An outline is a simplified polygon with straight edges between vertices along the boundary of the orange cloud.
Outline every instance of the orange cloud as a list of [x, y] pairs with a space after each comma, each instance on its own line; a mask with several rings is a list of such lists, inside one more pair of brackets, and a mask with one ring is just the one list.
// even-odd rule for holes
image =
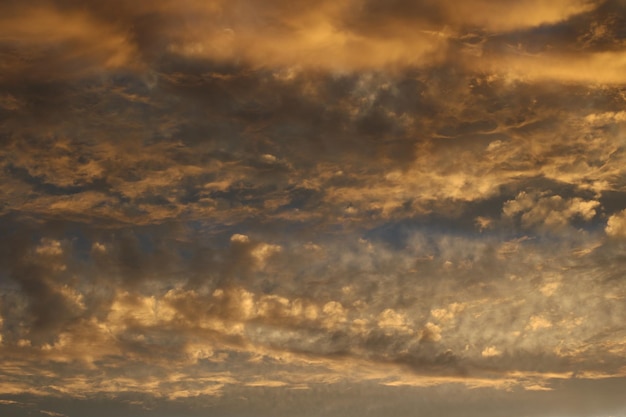
[[[62, 10], [41, 4], [30, 7], [23, 5], [12, 8], [4, 7], [0, 22], [0, 40], [20, 46], [22, 53], [29, 56], [29, 60], [7, 59], [0, 67], [0, 74], [17, 76], [35, 73], [43, 77], [61, 77], [66, 78], [83, 75], [103, 69], [111, 69], [136, 65], [137, 52], [127, 33], [114, 25], [103, 21], [84, 12], [73, 10]], [[45, 67], [34, 67], [34, 65], [45, 65]]]

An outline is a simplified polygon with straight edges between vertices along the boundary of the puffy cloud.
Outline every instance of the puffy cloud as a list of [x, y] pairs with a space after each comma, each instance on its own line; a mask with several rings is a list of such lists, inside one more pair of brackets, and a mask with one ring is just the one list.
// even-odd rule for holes
[[527, 329], [534, 330], [536, 330], [548, 328], [552, 327], [552, 323], [547, 319], [544, 317], [535, 315], [530, 318], [527, 328]]
[[63, 254], [63, 250], [61, 246], [61, 242], [57, 240], [54, 240], [43, 238], [40, 245], [35, 248], [35, 253], [39, 255], [50, 256], [57, 256]]
[[239, 234], [235, 234], [230, 237], [231, 242], [236, 242], [245, 243], [249, 242], [249, 237], [245, 235]]
[[487, 346], [480, 354], [484, 357], [489, 357], [500, 356], [502, 353], [494, 346]]
[[621, 237], [626, 235], [626, 210], [621, 211], [621, 212], [611, 215], [608, 219], [605, 229], [606, 234], [613, 237]]
[[404, 314], [398, 313], [391, 309], [387, 309], [380, 313], [378, 320], [378, 326], [384, 329], [388, 329], [393, 332], [397, 331], [402, 332], [413, 333], [413, 330], [409, 326], [407, 319]]
[[525, 192], [520, 192], [515, 199], [507, 201], [503, 206], [503, 216], [511, 218], [521, 214], [520, 220], [525, 227], [544, 225], [550, 228], [556, 228], [568, 225], [576, 216], [589, 222], [596, 214], [596, 208], [600, 205], [600, 201], [586, 200], [576, 197], [567, 201], [558, 195], [548, 196], [543, 196], [535, 194], [529, 194]]

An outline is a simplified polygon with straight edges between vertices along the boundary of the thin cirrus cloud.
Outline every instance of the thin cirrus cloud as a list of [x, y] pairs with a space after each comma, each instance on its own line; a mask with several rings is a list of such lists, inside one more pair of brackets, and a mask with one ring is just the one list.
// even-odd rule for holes
[[137, 3], [58, 0], [0, 5], [0, 181], [3, 198], [0, 204], [0, 409], [12, 415], [205, 415], [212, 412], [227, 415], [412, 415], [417, 407], [427, 415], [577, 415], [617, 415], [625, 410], [621, 390], [626, 373], [626, 343], [622, 252], [626, 230], [624, 174], [623, 5], [617, 1], [418, 2], [353, 0], [342, 2], [159, 1]]

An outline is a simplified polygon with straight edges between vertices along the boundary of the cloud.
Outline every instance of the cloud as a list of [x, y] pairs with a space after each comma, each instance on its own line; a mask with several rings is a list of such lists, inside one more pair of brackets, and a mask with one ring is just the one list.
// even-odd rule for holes
[[[567, 0], [545, 4], [535, 1], [496, 3], [478, 0], [459, 4], [452, 2], [439, 3], [394, 1], [382, 6], [369, 1], [355, 1], [340, 5], [324, 2], [314, 10], [301, 4], [297, 12], [277, 2], [259, 8], [251, 3], [241, 4], [239, 10], [224, 2], [215, 8], [197, 9], [199, 16], [187, 31], [178, 31], [175, 35], [180, 39], [169, 45], [170, 50], [186, 56], [207, 57], [220, 60], [245, 59], [253, 65], [293, 65], [348, 70], [380, 66], [433, 64], [445, 59], [451, 38], [475, 28], [496, 32], [533, 28], [541, 25], [558, 23], [575, 15], [592, 11], [598, 6], [592, 2]], [[215, 24], [215, 28], [207, 34], [192, 25], [202, 20]]]
[[622, 242], [624, 231], [624, 121], [622, 4], [614, 1], [447, 1], [328, 2], [158, 0], [148, 3], [57, 0], [0, 6], [0, 191], [0, 342], [1, 406], [24, 413], [40, 410], [71, 415], [96, 401], [109, 401], [118, 408], [132, 403], [183, 414], [244, 414], [253, 409], [272, 415], [297, 408], [321, 410], [327, 415], [410, 414], [424, 392], [464, 403], [419, 407], [427, 414], [476, 414], [493, 401], [521, 415], [539, 415], [523, 405], [580, 397], [580, 392], [602, 395], [624, 377], [624, 298]]
[[622, 211], [610, 216], [607, 222], [605, 230], [606, 234], [613, 237], [620, 237], [626, 235], [626, 211]]
[[577, 197], [570, 200], [565, 200], [560, 196], [556, 195], [550, 196], [542, 196], [520, 192], [515, 199], [505, 202], [503, 206], [503, 216], [511, 218], [521, 214], [521, 222], [523, 226], [528, 227], [543, 225], [549, 228], [555, 228], [562, 227], [569, 224], [576, 217], [589, 222], [596, 214], [596, 208], [601, 204], [597, 201], [591, 200], [584, 200]]
[[531, 330], [537, 330], [552, 327], [552, 323], [548, 320], [545, 318], [541, 316], [532, 316], [529, 321], [527, 328]]
[[489, 357], [500, 356], [502, 353], [496, 347], [492, 346], [487, 346], [481, 353], [482, 356], [485, 357]]
[[[3, 80], [28, 75], [32, 77], [43, 76], [46, 72], [62, 77], [82, 76], [98, 71], [102, 68], [111, 69], [133, 65], [136, 48], [122, 29], [79, 10], [61, 10], [53, 6], [40, 3], [31, 7], [6, 5], [2, 7], [3, 13], [0, 36], [4, 44], [16, 44], [21, 46], [20, 54], [3, 53], [6, 62], [2, 65]], [[18, 58], [27, 54], [30, 59], [26, 61]]]
[[479, 65], [483, 70], [501, 74], [505, 77], [514, 80], [534, 80], [557, 81], [572, 83], [597, 83], [620, 84], [624, 82], [623, 71], [626, 57], [622, 52], [607, 51], [581, 54], [552, 53], [532, 54], [512, 52], [508, 54], [485, 59], [486, 64]]
[[255, 67], [271, 65], [275, 66], [321, 68], [342, 71], [368, 68], [434, 64], [448, 58], [449, 40], [479, 28], [495, 33], [532, 28], [542, 25], [558, 23], [580, 14], [593, 12], [599, 6], [595, 2], [576, 0], [563, 0], [546, 5], [534, 0], [500, 3], [476, 0], [459, 5], [453, 2], [431, 3], [416, 3], [397, 1], [381, 6], [368, 1], [353, 1], [339, 5], [325, 0], [314, 8], [300, 2], [293, 9], [278, 0], [261, 6], [249, 1], [235, 3], [219, 1], [208, 4], [196, 1], [187, 1], [182, 8], [170, 0], [162, 0], [147, 6], [116, 3], [116, 13], [102, 7], [95, 2], [88, 2], [79, 9], [67, 5], [57, 7], [41, 4], [32, 8], [8, 7], [5, 38], [36, 47], [55, 42], [68, 46], [64, 61], [57, 64], [88, 70], [91, 66], [80, 62], [90, 61], [105, 68], [141, 66], [164, 52], [194, 59], [208, 59], [225, 62], [242, 60]]
[[465, 25], [479, 27], [494, 31], [508, 31], [557, 23], [565, 20], [575, 15], [594, 10], [600, 2], [591, 1], [567, 0], [552, 2], [548, 4], [534, 0], [518, 2], [495, 2], [478, 0], [469, 3], [465, 3], [460, 7], [452, 2], [445, 5], [449, 8], [449, 12], [453, 17], [454, 21], [460, 21]]
[[[88, 371], [91, 365], [115, 356], [119, 351], [168, 373], [171, 366], [187, 367], [193, 364], [232, 364], [232, 355], [256, 354], [273, 361], [282, 358], [284, 366], [299, 368], [311, 360], [339, 381], [345, 369], [335, 374], [337, 356], [347, 365], [376, 369], [392, 362], [404, 369], [394, 384], [404, 384], [418, 377], [426, 378], [422, 384], [445, 384], [448, 376], [464, 370], [467, 385], [480, 384], [483, 377], [492, 380], [488, 385], [499, 386], [504, 380], [483, 374], [494, 367], [509, 372], [555, 348], [566, 362], [545, 358], [547, 369], [556, 373], [569, 368], [570, 359], [591, 370], [611, 371], [585, 351], [586, 340], [597, 332], [594, 327], [606, 317], [591, 303], [585, 311], [579, 310], [577, 287], [562, 281], [559, 287], [546, 293], [560, 267], [551, 264], [553, 257], [567, 252], [569, 246], [547, 253], [545, 248], [531, 240], [518, 242], [514, 258], [501, 259], [491, 243], [478, 245], [442, 237], [434, 246], [416, 233], [406, 251], [389, 251], [380, 241], [360, 242], [352, 247], [344, 245], [342, 251], [326, 248], [327, 257], [323, 262], [345, 277], [358, 273], [359, 281], [339, 281], [336, 290], [332, 285], [304, 295], [295, 295], [285, 280], [269, 294], [266, 286], [244, 275], [232, 276], [246, 286], [230, 284], [213, 289], [209, 286], [184, 288], [156, 290], [128, 283], [126, 291], [118, 291], [110, 303], [101, 306], [108, 313], [85, 317], [77, 322], [59, 322], [54, 329], [62, 329], [56, 340], [31, 345], [28, 349], [61, 362], [80, 358]], [[266, 269], [280, 263], [292, 270], [299, 264], [312, 265], [322, 246], [317, 249], [298, 252], [313, 245], [287, 246], [267, 260]], [[47, 238], [34, 243], [33, 253], [53, 257], [66, 256], [74, 250], [55, 239]], [[260, 243], [231, 234], [226, 237], [228, 245], [212, 255], [221, 258], [239, 244], [240, 260], [251, 254]], [[223, 387], [198, 387], [184, 391], [163, 384], [158, 390], [165, 396], [180, 398], [222, 392]], [[68, 306], [72, 297], [87, 307], [91, 296], [83, 290], [55, 287]], [[447, 293], [432, 293], [433, 289], [445, 283], [455, 294], [462, 281], [464, 289], [453, 304], [446, 301]], [[511, 275], [489, 281], [479, 278], [485, 269]], [[100, 392], [109, 390], [98, 381], [81, 387], [82, 392]], [[423, 278], [412, 283], [401, 278], [416, 268]], [[125, 242], [108, 241], [106, 253], [92, 252], [94, 256], [103, 256]], [[549, 310], [548, 297], [558, 296], [560, 308]], [[612, 343], [597, 347], [605, 353], [617, 349], [619, 345]], [[285, 387], [296, 383], [297, 377], [293, 375], [280, 380]], [[551, 377], [538, 375], [533, 381], [546, 385]], [[385, 372], [376, 371], [370, 377], [385, 382]], [[131, 391], [141, 382], [119, 381]], [[524, 271], [535, 270], [533, 280], [522, 279]], [[521, 383], [513, 377], [506, 379], [506, 386]], [[264, 368], [260, 361], [251, 372], [250, 376]], [[509, 295], [517, 293], [533, 294], [521, 299]], [[237, 371], [244, 384], [255, 384]], [[619, 301], [603, 300], [615, 309]], [[300, 275], [300, 280], [313, 280], [315, 276]], [[263, 267], [248, 274], [265, 274]], [[488, 301], [484, 299], [485, 288], [492, 295]], [[98, 343], [99, 349], [86, 349], [92, 343]], [[66, 385], [65, 393], [79, 392]], [[602, 294], [605, 288], [601, 286], [592, 291]], [[318, 269], [317, 274], [328, 275], [328, 271]], [[430, 280], [429, 276], [439, 276], [439, 282]], [[15, 349], [15, 341], [9, 340], [10, 349]], [[110, 364], [116, 370], [123, 362]], [[137, 292], [151, 289], [145, 296]], [[584, 268], [579, 273], [583, 276], [589, 271]], [[420, 255], [436, 253], [432, 258]], [[598, 281], [591, 275], [590, 284]], [[137, 257], [148, 256], [139, 251]]]
[[40, 413], [43, 414], [54, 417], [68, 417], [64, 414], [52, 411], [46, 410], [40, 410]]

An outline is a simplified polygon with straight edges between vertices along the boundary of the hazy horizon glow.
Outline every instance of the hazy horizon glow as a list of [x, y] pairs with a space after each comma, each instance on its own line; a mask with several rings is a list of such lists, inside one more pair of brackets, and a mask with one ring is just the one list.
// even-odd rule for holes
[[0, 412], [12, 416], [410, 416], [610, 417], [626, 414], [626, 72], [626, 5], [620, 0], [317, 1], [285, 0], [157, 0], [151, 1], [37, 0], [0, 3]]

